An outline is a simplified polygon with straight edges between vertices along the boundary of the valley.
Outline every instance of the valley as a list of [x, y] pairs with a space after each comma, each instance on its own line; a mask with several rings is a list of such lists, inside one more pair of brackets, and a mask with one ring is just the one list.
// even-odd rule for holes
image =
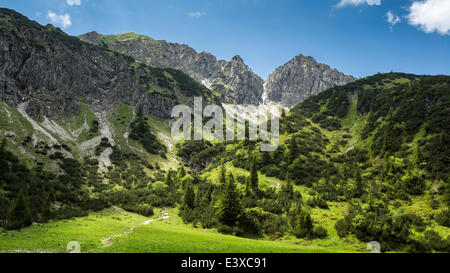
[[[198, 53], [190, 47], [166, 42], [135, 34], [102, 35], [94, 32], [73, 38], [51, 25], [43, 26], [12, 10], [0, 9], [0, 248], [0, 252], [65, 253], [69, 242], [80, 242], [82, 252], [97, 253], [310, 253], [369, 252], [367, 242], [378, 241], [383, 252], [448, 252], [450, 248], [450, 127], [450, 76], [430, 76], [391, 72], [355, 79], [301, 54], [276, 70], [266, 82], [253, 73], [238, 55], [228, 62], [219, 60], [208, 53]], [[175, 141], [171, 136], [171, 109], [178, 104], [193, 105], [194, 97], [202, 97], [204, 104], [218, 104], [225, 110], [246, 105], [274, 104], [280, 109], [280, 143], [277, 150], [265, 153], [260, 150], [261, 141], [251, 141], [248, 135], [241, 141]]]

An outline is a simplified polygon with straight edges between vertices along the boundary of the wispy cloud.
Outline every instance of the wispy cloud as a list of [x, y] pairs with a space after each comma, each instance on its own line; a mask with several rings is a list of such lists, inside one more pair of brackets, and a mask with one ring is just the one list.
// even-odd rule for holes
[[196, 11], [192, 11], [194, 12], [189, 12], [188, 15], [189, 17], [194, 18], [199, 18], [206, 15], [206, 13], [204, 12]]
[[361, 5], [366, 4], [371, 6], [376, 5], [378, 6], [381, 5], [381, 0], [340, 0], [340, 2], [335, 6], [339, 8], [347, 6], [357, 6]]
[[59, 15], [49, 10], [47, 16], [54, 25], [59, 26], [63, 28], [66, 28], [72, 25], [71, 18], [69, 14], [63, 14]]
[[397, 23], [401, 22], [401, 20], [399, 16], [395, 14], [391, 11], [389, 10], [386, 14], [386, 16], [387, 20], [390, 25], [391, 30], [393, 29], [391, 28], [397, 24]]
[[417, 26], [423, 31], [427, 33], [431, 33], [436, 32], [443, 35], [450, 35], [450, 0], [426, 0], [422, 1], [414, 1], [409, 9], [409, 13], [407, 16], [409, 25]]
[[81, 5], [81, 0], [66, 0], [67, 4], [71, 6], [77, 5], [77, 6]]

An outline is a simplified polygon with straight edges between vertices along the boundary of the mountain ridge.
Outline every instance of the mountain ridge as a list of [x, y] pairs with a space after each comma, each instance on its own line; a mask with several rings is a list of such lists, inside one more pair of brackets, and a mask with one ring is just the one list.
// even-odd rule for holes
[[[348, 76], [325, 64], [319, 63], [312, 57], [299, 55], [279, 67], [265, 80], [255, 74], [239, 55], [235, 56], [229, 61], [219, 60], [209, 52], [198, 52], [187, 45], [157, 40], [147, 36], [134, 33], [127, 33], [112, 35], [103, 35], [94, 31], [78, 36], [81, 40], [108, 48], [137, 59], [141, 63], [161, 68], [170, 67], [179, 69], [186, 73], [209, 88], [221, 94], [224, 103], [237, 104], [248, 104], [261, 105], [264, 95], [270, 100], [286, 107], [292, 107], [309, 97], [336, 85], [342, 85], [356, 79], [352, 76]], [[286, 86], [285, 82], [292, 83]]]

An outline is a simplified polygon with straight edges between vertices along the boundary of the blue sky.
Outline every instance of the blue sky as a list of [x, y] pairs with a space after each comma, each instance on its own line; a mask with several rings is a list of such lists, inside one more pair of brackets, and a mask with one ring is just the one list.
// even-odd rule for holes
[[450, 74], [450, 0], [255, 0], [0, 0], [0, 6], [13, 9], [42, 24], [53, 23], [72, 35], [79, 35], [94, 30], [103, 34], [113, 34], [127, 32], [134, 32], [158, 39], [187, 44], [197, 50], [210, 52], [219, 58], [228, 60], [237, 55], [241, 56], [254, 72], [265, 78], [277, 67], [299, 54], [310, 56], [345, 73], [360, 77], [371, 75], [380, 72], [398, 71], [421, 74]]

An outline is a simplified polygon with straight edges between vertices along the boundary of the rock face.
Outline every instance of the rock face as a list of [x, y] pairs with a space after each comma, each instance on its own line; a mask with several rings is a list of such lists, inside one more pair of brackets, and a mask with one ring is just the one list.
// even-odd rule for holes
[[292, 107], [302, 102], [309, 97], [317, 94], [322, 91], [335, 86], [344, 85], [355, 80], [352, 76], [348, 76], [340, 72], [335, 69], [331, 69], [328, 65], [318, 63], [311, 57], [307, 57], [299, 55], [284, 65], [278, 68], [269, 76], [264, 85], [265, 90], [269, 100], [279, 103], [286, 107]]
[[257, 105], [262, 102], [263, 88], [264, 81], [260, 77], [253, 73], [249, 67], [245, 64], [241, 57], [237, 56], [230, 61], [217, 60], [212, 54], [205, 52], [198, 53], [192, 48], [188, 46], [164, 41], [158, 41], [148, 37], [132, 33], [128, 33], [115, 35], [101, 35], [96, 32], [92, 32], [80, 36], [81, 40], [116, 51], [122, 54], [130, 56], [134, 58], [141, 63], [155, 67], [162, 68], [173, 68], [181, 70], [214, 91], [218, 92], [221, 96], [224, 103], [239, 104], [250, 104]]
[[42, 26], [35, 22], [29, 20], [24, 16], [14, 11], [0, 8], [0, 100], [14, 107], [26, 102], [26, 112], [34, 119], [41, 121], [46, 117], [51, 119], [60, 120], [78, 114], [80, 110], [80, 100], [84, 101], [96, 112], [106, 111], [110, 110], [119, 103], [125, 103], [131, 106], [142, 105], [146, 112], [165, 118], [169, 118], [173, 106], [180, 103], [190, 104], [191, 97], [201, 95], [208, 101], [213, 93], [209, 90], [186, 75], [182, 72], [173, 70], [168, 71], [154, 68], [139, 64], [129, 57], [82, 41], [75, 37], [70, 36], [50, 25]]

